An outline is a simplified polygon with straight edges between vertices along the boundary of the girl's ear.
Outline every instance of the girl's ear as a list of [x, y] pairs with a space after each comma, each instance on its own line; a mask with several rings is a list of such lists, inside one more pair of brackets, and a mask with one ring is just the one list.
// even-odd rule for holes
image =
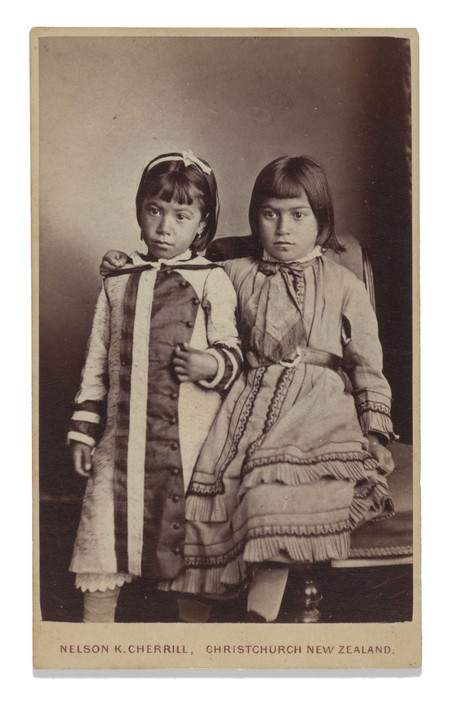
[[316, 239], [316, 245], [323, 246], [324, 244], [327, 240], [327, 235], [323, 229], [317, 236]]
[[209, 216], [208, 213], [202, 221], [201, 221], [197, 230], [197, 234], [200, 236], [203, 232], [207, 224], [207, 221]]
[[206, 226], [207, 222], [206, 223], [207, 215], [205, 219], [200, 222], [197, 229], [197, 233], [193, 241], [191, 246], [197, 251], [202, 251], [206, 248], [206, 244], [202, 244], [203, 240], [202, 238], [203, 232]]

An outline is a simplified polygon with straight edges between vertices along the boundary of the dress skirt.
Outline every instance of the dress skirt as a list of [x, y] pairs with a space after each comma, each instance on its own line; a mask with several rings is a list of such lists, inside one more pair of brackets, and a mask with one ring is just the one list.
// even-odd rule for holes
[[385, 477], [378, 469], [378, 462], [369, 454], [356, 411], [354, 397], [346, 391], [344, 377], [334, 369], [310, 364], [299, 364], [293, 367], [274, 364], [249, 370], [236, 382], [222, 406], [199, 457], [186, 502], [187, 527], [184, 555], [185, 569], [174, 581], [165, 584], [163, 588], [189, 593], [222, 595], [243, 582], [252, 565], [273, 562], [289, 564], [341, 559], [348, 557], [351, 531], [369, 519], [394, 514]]

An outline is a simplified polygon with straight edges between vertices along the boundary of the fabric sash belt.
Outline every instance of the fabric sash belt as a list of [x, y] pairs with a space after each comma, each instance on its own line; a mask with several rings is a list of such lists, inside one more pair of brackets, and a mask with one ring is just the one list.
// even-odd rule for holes
[[[294, 367], [300, 364], [311, 364], [332, 369], [336, 371], [340, 368], [342, 360], [339, 356], [320, 350], [311, 347], [301, 348], [299, 347], [295, 358], [291, 360], [282, 360], [278, 363], [289, 368]], [[255, 352], [249, 351], [246, 355], [247, 361], [251, 368], [256, 368], [262, 366], [266, 366], [273, 363], [262, 361]]]

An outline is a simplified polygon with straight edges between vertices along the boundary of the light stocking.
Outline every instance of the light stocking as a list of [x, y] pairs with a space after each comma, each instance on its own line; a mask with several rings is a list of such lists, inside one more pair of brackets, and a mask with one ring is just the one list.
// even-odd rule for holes
[[113, 589], [108, 589], [104, 591], [84, 591], [83, 623], [110, 623], [114, 622], [115, 616], [115, 612], [121, 588], [117, 586]]
[[255, 570], [248, 595], [247, 604], [247, 611], [256, 613], [268, 622], [274, 622], [278, 616], [286, 585], [289, 571], [287, 567], [280, 567], [268, 568], [260, 567]]

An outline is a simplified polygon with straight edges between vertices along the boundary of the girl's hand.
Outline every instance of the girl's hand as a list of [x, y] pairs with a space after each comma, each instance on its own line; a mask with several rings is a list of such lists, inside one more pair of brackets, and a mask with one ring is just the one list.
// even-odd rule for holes
[[395, 466], [392, 455], [388, 449], [380, 443], [379, 439], [374, 434], [367, 434], [368, 444], [368, 449], [370, 453], [378, 462], [380, 469], [387, 474], [393, 473]]
[[92, 449], [88, 444], [76, 441], [71, 443], [71, 448], [74, 467], [76, 473], [83, 477], [90, 477], [92, 468]]
[[124, 266], [128, 261], [128, 257], [126, 253], [116, 250], [108, 250], [103, 257], [100, 267], [100, 274], [103, 276]]
[[174, 354], [173, 361], [175, 372], [180, 382], [194, 382], [204, 380], [212, 380], [217, 373], [218, 364], [214, 356], [201, 350], [194, 349], [185, 343], [181, 346], [177, 346]]

